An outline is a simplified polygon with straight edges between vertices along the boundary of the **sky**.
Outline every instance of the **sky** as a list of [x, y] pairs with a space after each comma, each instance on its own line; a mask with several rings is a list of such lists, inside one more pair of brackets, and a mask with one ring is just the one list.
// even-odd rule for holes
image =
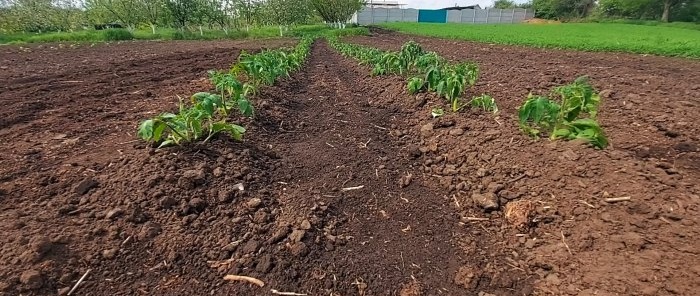
[[[463, 6], [479, 4], [482, 8], [488, 6], [492, 6], [494, 1], [495, 0], [399, 0], [400, 3], [407, 4], [406, 8], [438, 9], [453, 6], [454, 6], [456, 2], [458, 6]], [[515, 0], [516, 3], [520, 3], [527, 2], [527, 0]]]

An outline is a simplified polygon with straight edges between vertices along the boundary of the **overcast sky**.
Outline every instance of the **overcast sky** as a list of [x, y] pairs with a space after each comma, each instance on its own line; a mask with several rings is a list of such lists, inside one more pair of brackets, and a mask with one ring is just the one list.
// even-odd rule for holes
[[[464, 6], [478, 4], [482, 7], [491, 6], [493, 5], [494, 0], [399, 0], [400, 3], [407, 4], [407, 8], [418, 8], [431, 9], [444, 8], [450, 6], [454, 6], [456, 2], [458, 6]], [[516, 3], [520, 3], [527, 2], [527, 0], [515, 0]]]

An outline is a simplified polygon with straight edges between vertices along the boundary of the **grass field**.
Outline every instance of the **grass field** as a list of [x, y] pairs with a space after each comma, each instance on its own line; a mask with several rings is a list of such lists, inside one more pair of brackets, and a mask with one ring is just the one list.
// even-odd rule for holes
[[676, 56], [700, 59], [700, 31], [696, 30], [670, 27], [606, 23], [576, 23], [554, 24], [510, 24], [488, 25], [413, 23], [388, 23], [381, 25], [385, 28], [411, 34], [494, 43], [531, 46], [547, 48], [557, 48], [593, 51], [625, 52], [666, 56]]
[[[39, 34], [31, 33], [0, 34], [0, 44], [15, 43], [65, 42], [96, 42], [118, 40], [171, 40], [175, 39], [198, 40], [234, 39], [251, 38], [266, 38], [279, 36], [279, 27], [260, 27], [256, 28], [252, 28], [248, 31], [244, 30], [230, 30], [227, 35], [223, 30], [203, 30], [203, 34], [200, 35], [199, 31], [181, 32], [175, 29], [169, 28], [165, 28], [157, 29], [155, 34], [149, 29], [134, 30], [129, 37], [122, 34], [112, 34], [122, 32], [126, 30], [105, 30], [101, 31], [93, 30], [88, 30], [72, 32], [55, 32]], [[311, 33], [323, 31], [329, 28], [323, 25], [306, 25], [302, 26], [291, 27], [289, 31], [285, 32], [285, 36], [298, 36], [305, 33]]]

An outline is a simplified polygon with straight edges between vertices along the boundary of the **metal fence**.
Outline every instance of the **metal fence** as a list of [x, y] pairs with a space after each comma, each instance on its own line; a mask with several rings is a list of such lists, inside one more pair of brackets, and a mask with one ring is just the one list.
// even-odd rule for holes
[[380, 8], [372, 8], [366, 7], [358, 12], [352, 21], [362, 25], [390, 22], [422, 22], [445, 23], [471, 23], [475, 24], [500, 23], [518, 23], [534, 17], [534, 11], [523, 9], [475, 9], [453, 10], [428, 10], [406, 9], [390, 8], [392, 9]]

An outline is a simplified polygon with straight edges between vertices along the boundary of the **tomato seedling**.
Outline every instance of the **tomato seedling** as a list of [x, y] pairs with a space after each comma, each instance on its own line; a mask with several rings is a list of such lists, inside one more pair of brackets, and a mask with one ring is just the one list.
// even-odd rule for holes
[[485, 111], [495, 113], [493, 114], [498, 113], [499, 110], [497, 105], [495, 101], [491, 96], [483, 94], [483, 95], [473, 98], [470, 102], [470, 103], [472, 107], [479, 108]]
[[604, 148], [608, 145], [608, 141], [603, 130], [598, 123], [596, 119], [600, 102], [600, 97], [589, 83], [588, 77], [583, 76], [576, 79], [573, 83], [555, 88], [552, 92], [552, 96], [560, 98], [560, 103], [547, 97], [530, 95], [518, 111], [518, 118], [521, 129], [527, 134], [536, 138], [543, 133], [549, 133], [550, 140], [565, 139], [569, 140], [582, 139], [598, 148]]

